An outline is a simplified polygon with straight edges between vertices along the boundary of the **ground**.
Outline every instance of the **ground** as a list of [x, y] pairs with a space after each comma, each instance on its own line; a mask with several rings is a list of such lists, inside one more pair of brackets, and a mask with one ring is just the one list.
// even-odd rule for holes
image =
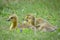
[[60, 30], [59, 32], [60, 29], [55, 30], [57, 31], [51, 32], [41, 32], [41, 31], [36, 33], [36, 36], [33, 31], [28, 29], [25, 30], [21, 33], [19, 29], [14, 31], [9, 31], [10, 22], [6, 21], [9, 15], [13, 13], [13, 12], [17, 14], [19, 19], [18, 20], [20, 24], [23, 20], [24, 16], [30, 13], [35, 15], [37, 17], [41, 17], [45, 19], [51, 23], [53, 25], [58, 27], [59, 29], [60, 27], [60, 1], [58, 0], [15, 0], [5, 1], [7, 0], [3, 1], [5, 0], [0, 0], [0, 40], [60, 40]]

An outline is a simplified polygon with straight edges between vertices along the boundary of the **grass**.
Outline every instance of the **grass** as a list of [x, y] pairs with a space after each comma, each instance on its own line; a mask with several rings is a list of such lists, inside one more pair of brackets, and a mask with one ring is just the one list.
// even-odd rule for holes
[[1, 4], [0, 9], [0, 40], [60, 40], [60, 30], [59, 32], [60, 29], [56, 30], [55, 32], [40, 32], [42, 31], [36, 33], [38, 34], [34, 35], [34, 32], [31, 30], [25, 30], [21, 33], [19, 29], [14, 31], [10, 31], [8, 30], [10, 25], [10, 24], [11, 23], [6, 21], [9, 15], [13, 13], [12, 12], [16, 13], [18, 15], [19, 19], [18, 21], [21, 23], [23, 20], [24, 16], [30, 13], [35, 15], [36, 13], [36, 17], [41, 17], [49, 21], [51, 24], [56, 26], [56, 24], [58, 28], [60, 28], [60, 11], [59, 13], [60, 9], [60, 1], [58, 0], [15, 0], [17, 1], [12, 0], [8, 2], [6, 1], [2, 2], [4, 1], [0, 0], [0, 6]]

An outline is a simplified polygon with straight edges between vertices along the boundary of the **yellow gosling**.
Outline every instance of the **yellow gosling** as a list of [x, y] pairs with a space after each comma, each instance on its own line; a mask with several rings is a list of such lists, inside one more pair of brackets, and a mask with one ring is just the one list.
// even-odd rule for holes
[[12, 21], [11, 22], [10, 30], [15, 29], [16, 29], [17, 25], [17, 15], [15, 14], [13, 14], [9, 16], [8, 21]]

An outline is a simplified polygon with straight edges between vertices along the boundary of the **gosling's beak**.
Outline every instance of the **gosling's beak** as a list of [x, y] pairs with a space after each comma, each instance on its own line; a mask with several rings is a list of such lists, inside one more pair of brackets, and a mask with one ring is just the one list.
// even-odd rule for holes
[[10, 21], [10, 19], [7, 19], [7, 21]]

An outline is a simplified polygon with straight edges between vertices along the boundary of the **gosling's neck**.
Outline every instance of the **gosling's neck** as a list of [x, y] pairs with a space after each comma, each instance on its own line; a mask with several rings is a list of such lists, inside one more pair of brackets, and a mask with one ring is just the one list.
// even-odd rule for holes
[[13, 28], [15, 28], [17, 25], [17, 20], [12, 23], [13, 24]]
[[17, 20], [13, 21], [10, 27], [10, 31], [12, 29], [15, 29], [17, 26]]

